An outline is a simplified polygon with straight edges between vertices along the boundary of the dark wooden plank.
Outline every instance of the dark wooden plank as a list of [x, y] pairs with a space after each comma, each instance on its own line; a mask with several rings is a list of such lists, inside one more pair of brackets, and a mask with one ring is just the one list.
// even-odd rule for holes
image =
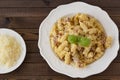
[[[53, 8], [0, 8], [0, 17], [34, 17], [47, 16], [52, 9], [55, 9]], [[120, 15], [120, 8], [102, 8], [102, 9], [107, 11], [110, 15], [118, 15], [116, 16]]]
[[17, 76], [11, 75], [13, 76], [6, 76], [5, 74], [4, 78], [2, 75], [1, 78], [2, 80], [6, 80], [4, 79], [11, 80], [119, 80], [120, 78], [120, 76], [94, 76], [83, 79], [81, 78], [73, 78], [66, 76]]
[[3, 6], [4, 8], [7, 7], [13, 7], [11, 8], [16, 7], [55, 7], [61, 4], [69, 3], [75, 1], [73, 0], [65, 0], [61, 1], [57, 0], [33, 0], [35, 1], [31, 0], [23, 0], [25, 1], [22, 0], [18, 1], [20, 0], [2, 0], [1, 2], [0, 0], [0, 5], [1, 9]]
[[120, 16], [120, 8], [101, 8], [104, 10], [111, 16]]
[[53, 8], [0, 8], [0, 17], [38, 17], [47, 15]]
[[21, 28], [22, 30], [23, 28], [26, 29], [24, 28], [31, 29], [38, 29], [40, 25], [40, 23], [44, 20], [45, 16], [40, 16], [42, 17], [30, 17], [32, 18], [26, 17], [21, 17], [9, 18], [10, 22], [10, 25], [9, 23], [8, 28], [16, 29], [20, 28], [19, 29]]
[[9, 18], [1, 17], [0, 18], [0, 29], [1, 27], [5, 27], [5, 24], [6, 26], [9, 22], [7, 19]]
[[61, 0], [63, 1], [59, 0], [1, 0], [0, 3], [0, 7], [55, 7], [62, 4], [65, 4], [77, 1], [82, 1], [90, 4], [95, 5], [102, 7], [120, 7], [119, 2], [120, 4], [120, 0], [114, 0], [116, 1], [110, 0]]
[[20, 34], [24, 39], [24, 40], [31, 41], [37, 41], [38, 39], [38, 35], [39, 29], [13, 29]]
[[[6, 74], [7, 77], [7, 75], [10, 76], [12, 75], [17, 76], [63, 76], [63, 75], [58, 73], [54, 71], [49, 67], [47, 63], [23, 63], [18, 69], [8, 74]], [[112, 63], [105, 71], [99, 74], [95, 75], [96, 76], [119, 76], [120, 74], [120, 63]], [[4, 75], [0, 75], [0, 76], [4, 76]]]
[[116, 63], [120, 63], [120, 51], [119, 51], [117, 56], [113, 62]]
[[32, 64], [37, 63], [45, 63], [45, 61], [41, 55], [39, 54], [41, 53], [27, 53], [27, 55], [24, 62], [27, 63], [34, 63]]
[[30, 53], [33, 52], [39, 52], [38, 46], [36, 45], [38, 45], [38, 41], [26, 41], [27, 52], [29, 53], [30, 51]]
[[[10, 75], [12, 76], [5, 76], [7, 75], [3, 76], [5, 77], [1, 76], [0, 75], [1, 79], [5, 80], [3, 79], [12, 80], [73, 80], [72, 78], [71, 78], [67, 76], [14, 76]], [[77, 80], [79, 80], [78, 79], [74, 79], [75, 80]], [[80, 80], [84, 80], [83, 79], [79, 79]]]
[[111, 18], [116, 24], [119, 30], [120, 30], [120, 16], [111, 16]]
[[[46, 16], [36, 17], [15, 17], [13, 18], [9, 17], [11, 18], [7, 18], [3, 17], [5, 18], [0, 18], [0, 28], [7, 27], [8, 28], [17, 30], [19, 32], [20, 30], [20, 33], [24, 33], [24, 34], [28, 32], [29, 33], [34, 33], [35, 31], [37, 35], [38, 34], [38, 30], [40, 25], [43, 20], [44, 20], [47, 15]], [[113, 20], [118, 26], [119, 28], [120, 22], [120, 15], [110, 15]], [[33, 29], [33, 32], [32, 31], [31, 29]], [[36, 28], [37, 30], [35, 30]], [[32, 32], [29, 32], [30, 31]]]

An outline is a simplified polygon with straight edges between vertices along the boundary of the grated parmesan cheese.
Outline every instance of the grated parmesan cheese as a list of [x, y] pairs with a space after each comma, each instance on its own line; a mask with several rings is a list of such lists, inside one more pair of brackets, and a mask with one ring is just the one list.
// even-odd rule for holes
[[13, 37], [8, 35], [0, 35], [0, 65], [6, 66], [7, 67], [11, 67], [16, 64], [16, 63], [20, 56], [21, 51], [21, 47], [17, 40]]

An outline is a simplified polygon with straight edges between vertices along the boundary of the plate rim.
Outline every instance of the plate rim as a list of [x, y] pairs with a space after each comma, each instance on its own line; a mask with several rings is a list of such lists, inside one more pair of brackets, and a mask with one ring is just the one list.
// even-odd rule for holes
[[48, 61], [46, 57], [44, 56], [44, 52], [42, 51], [42, 47], [40, 46], [41, 42], [40, 38], [41, 36], [40, 35], [42, 34], [41, 31], [40, 31], [43, 26], [42, 26], [45, 22], [51, 15], [53, 13], [56, 11], [57, 11], [58, 8], [66, 6], [73, 4], [77, 4], [75, 3], [79, 4], [77, 3], [83, 4], [94, 7], [95, 8], [99, 9], [103, 12], [105, 12], [103, 13], [107, 15], [108, 18], [109, 16], [109, 19], [113, 22], [117, 29], [117, 34], [118, 32], [117, 36], [118, 40], [117, 39], [118, 42], [117, 43], [119, 43], [119, 34], [118, 31], [119, 33], [117, 25], [115, 23], [111, 18], [106, 11], [97, 6], [96, 6], [86, 3], [79, 1], [77, 2], [73, 2], [68, 4], [60, 5], [56, 8], [52, 10], [51, 11], [48, 15], [42, 22], [40, 25], [39, 30], [39, 35], [38, 42], [38, 46], [40, 50], [40, 55], [43, 57], [50, 67], [50, 68], [59, 73], [69, 76], [73, 78], [86, 78], [86, 77], [100, 73], [107, 69], [108, 67], [116, 57], [117, 57], [119, 48], [119, 44], [117, 46], [116, 54], [115, 57], [112, 58], [112, 59], [106, 67], [102, 70], [98, 72], [93, 73], [95, 74], [90, 74], [83, 76], [75, 76], [74, 74], [74, 76], [70, 74], [67, 74], [56, 69], [55, 66], [54, 67], [51, 63], [53, 62]]

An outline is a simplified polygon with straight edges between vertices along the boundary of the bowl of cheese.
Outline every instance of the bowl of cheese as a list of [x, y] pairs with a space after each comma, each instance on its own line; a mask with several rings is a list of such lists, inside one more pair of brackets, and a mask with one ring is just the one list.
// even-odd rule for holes
[[6, 29], [2, 28], [0, 30], [0, 74], [3, 74], [11, 72], [16, 69], [21, 65], [24, 60], [26, 53], [26, 46], [24, 41], [22, 37], [16, 32], [10, 29]]

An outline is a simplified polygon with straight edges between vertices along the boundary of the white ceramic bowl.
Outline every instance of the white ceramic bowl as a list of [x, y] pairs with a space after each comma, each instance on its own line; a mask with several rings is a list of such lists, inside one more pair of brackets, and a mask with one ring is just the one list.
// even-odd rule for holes
[[22, 37], [16, 32], [10, 29], [0, 28], [0, 34], [4, 34], [12, 36], [20, 43], [22, 50], [21, 55], [20, 53], [20, 57], [17, 61], [15, 65], [9, 68], [2, 66], [0, 66], [0, 74], [3, 74], [11, 72], [18, 68], [22, 63], [23, 62], [26, 55], [26, 46], [24, 41]]
[[[62, 5], [58, 6], [57, 8], [52, 10], [50, 13], [41, 24], [40, 26], [39, 33], [39, 37], [38, 48], [39, 46], [41, 56], [44, 58], [52, 69], [57, 72], [60, 73], [67, 75], [74, 78], [84, 78], [89, 76], [92, 75], [100, 73], [104, 71], [116, 57], [118, 52], [119, 47], [118, 30], [117, 26], [116, 25], [109, 16], [106, 11], [105, 11], [100, 8], [99, 7], [84, 3], [85, 2], [75, 2], [70, 4]], [[105, 31], [106, 31], [107, 35], [112, 36], [113, 40], [112, 47], [106, 50], [104, 56], [98, 60], [84, 68], [80, 68], [78, 69], [73, 67], [69, 65], [64, 64], [54, 53], [51, 48], [49, 38], [49, 33], [52, 26], [60, 17], [71, 14], [75, 14], [76, 13], [85, 13], [95, 17], [97, 19], [101, 22], [104, 27]]]

